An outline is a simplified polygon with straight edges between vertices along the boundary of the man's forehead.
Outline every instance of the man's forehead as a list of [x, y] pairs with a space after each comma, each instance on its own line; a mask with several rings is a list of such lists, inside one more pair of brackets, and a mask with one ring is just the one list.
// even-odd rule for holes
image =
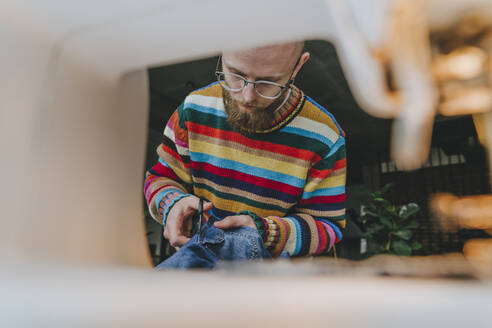
[[257, 76], [271, 76], [284, 74], [290, 70], [293, 63], [297, 58], [294, 58], [296, 54], [295, 48], [282, 46], [271, 46], [269, 47], [250, 49], [233, 52], [224, 52], [223, 55], [225, 65], [229, 68], [232, 68], [248, 75]]

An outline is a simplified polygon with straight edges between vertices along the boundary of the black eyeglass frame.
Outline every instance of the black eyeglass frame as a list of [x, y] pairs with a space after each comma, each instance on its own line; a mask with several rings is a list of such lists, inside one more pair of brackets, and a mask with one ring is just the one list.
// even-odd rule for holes
[[[217, 80], [222, 87], [229, 91], [238, 92], [242, 90], [249, 84], [253, 84], [254, 89], [257, 94], [262, 97], [268, 99], [272, 100], [277, 99], [283, 94], [283, 92], [293, 84], [294, 80], [292, 77], [293, 72], [291, 73], [291, 77], [288, 82], [284, 85], [279, 84], [271, 81], [260, 80], [256, 81], [251, 81], [238, 74], [229, 72], [220, 71], [219, 69], [222, 58], [222, 56], [219, 56], [216, 66], [215, 73]], [[241, 88], [232, 88], [228, 86], [221, 83], [220, 76], [223, 75], [225, 76], [226, 74], [234, 76], [242, 80], [243, 84]], [[257, 83], [269, 84], [280, 88], [278, 95], [274, 96], [266, 96], [260, 93], [257, 88]], [[296, 62], [294, 69], [298, 66], [301, 56], [300, 56]]]

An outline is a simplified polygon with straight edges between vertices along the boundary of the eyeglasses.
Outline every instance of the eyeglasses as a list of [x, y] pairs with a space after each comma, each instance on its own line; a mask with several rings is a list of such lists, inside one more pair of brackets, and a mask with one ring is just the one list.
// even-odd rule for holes
[[[243, 90], [248, 84], [253, 84], [255, 90], [258, 95], [264, 98], [269, 99], [276, 99], [280, 97], [285, 89], [290, 87], [294, 80], [290, 79], [287, 84], [283, 85], [274, 82], [261, 80], [257, 81], [251, 81], [238, 74], [227, 72], [220, 71], [219, 68], [222, 57], [219, 57], [216, 68], [215, 74], [220, 85], [225, 89], [229, 91], [236, 92]], [[294, 68], [297, 67], [297, 63]]]

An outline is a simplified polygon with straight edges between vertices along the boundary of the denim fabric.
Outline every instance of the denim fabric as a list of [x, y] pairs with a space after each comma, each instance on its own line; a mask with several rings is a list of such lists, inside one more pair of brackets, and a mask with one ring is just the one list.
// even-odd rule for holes
[[214, 268], [218, 261], [228, 261], [251, 260], [267, 258], [271, 258], [270, 254], [265, 247], [260, 235], [256, 229], [244, 226], [236, 228], [224, 230], [214, 227], [213, 223], [217, 220], [212, 216], [207, 223], [202, 228], [199, 233], [196, 234], [172, 256], [156, 266], [156, 270], [169, 269], [178, 269], [201, 268], [210, 269]]

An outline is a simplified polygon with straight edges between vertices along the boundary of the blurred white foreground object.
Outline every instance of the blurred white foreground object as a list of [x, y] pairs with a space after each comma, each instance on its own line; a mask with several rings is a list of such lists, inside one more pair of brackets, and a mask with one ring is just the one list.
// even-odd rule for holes
[[[333, 41], [337, 47], [353, 93], [364, 108], [373, 115], [396, 118], [393, 136], [393, 156], [398, 165], [407, 169], [415, 168], [425, 160], [440, 86], [435, 84], [431, 66], [435, 55], [428, 37], [435, 27], [451, 26], [470, 8], [475, 6], [486, 23], [492, 22], [489, 1], [427, 1], [379, 0], [368, 1], [308, 0], [304, 1], [282, 0], [232, 2], [223, 0], [197, 1], [146, 0], [28, 1], [3, 0], [0, 4], [0, 150], [1, 156], [0, 181], [0, 327], [67, 327], [214, 326], [320, 326], [327, 324], [351, 327], [414, 326], [438, 326], [459, 327], [464, 320], [473, 325], [491, 327], [492, 320], [488, 307], [491, 303], [492, 286], [449, 282], [396, 281], [316, 277], [228, 277], [211, 273], [164, 274], [151, 272], [144, 229], [142, 191], [148, 107], [147, 67], [217, 54], [222, 50], [262, 45], [285, 41], [317, 38]], [[466, 93], [464, 97], [478, 97], [475, 106], [484, 115], [485, 137], [492, 146], [492, 116], [486, 109], [488, 96], [479, 88]], [[479, 66], [474, 62], [473, 70], [443, 72], [440, 78], [476, 76]], [[447, 107], [455, 113], [464, 108], [461, 101], [451, 99]], [[484, 47], [486, 60], [490, 65], [490, 48]], [[479, 86], [490, 87], [490, 81]]]

